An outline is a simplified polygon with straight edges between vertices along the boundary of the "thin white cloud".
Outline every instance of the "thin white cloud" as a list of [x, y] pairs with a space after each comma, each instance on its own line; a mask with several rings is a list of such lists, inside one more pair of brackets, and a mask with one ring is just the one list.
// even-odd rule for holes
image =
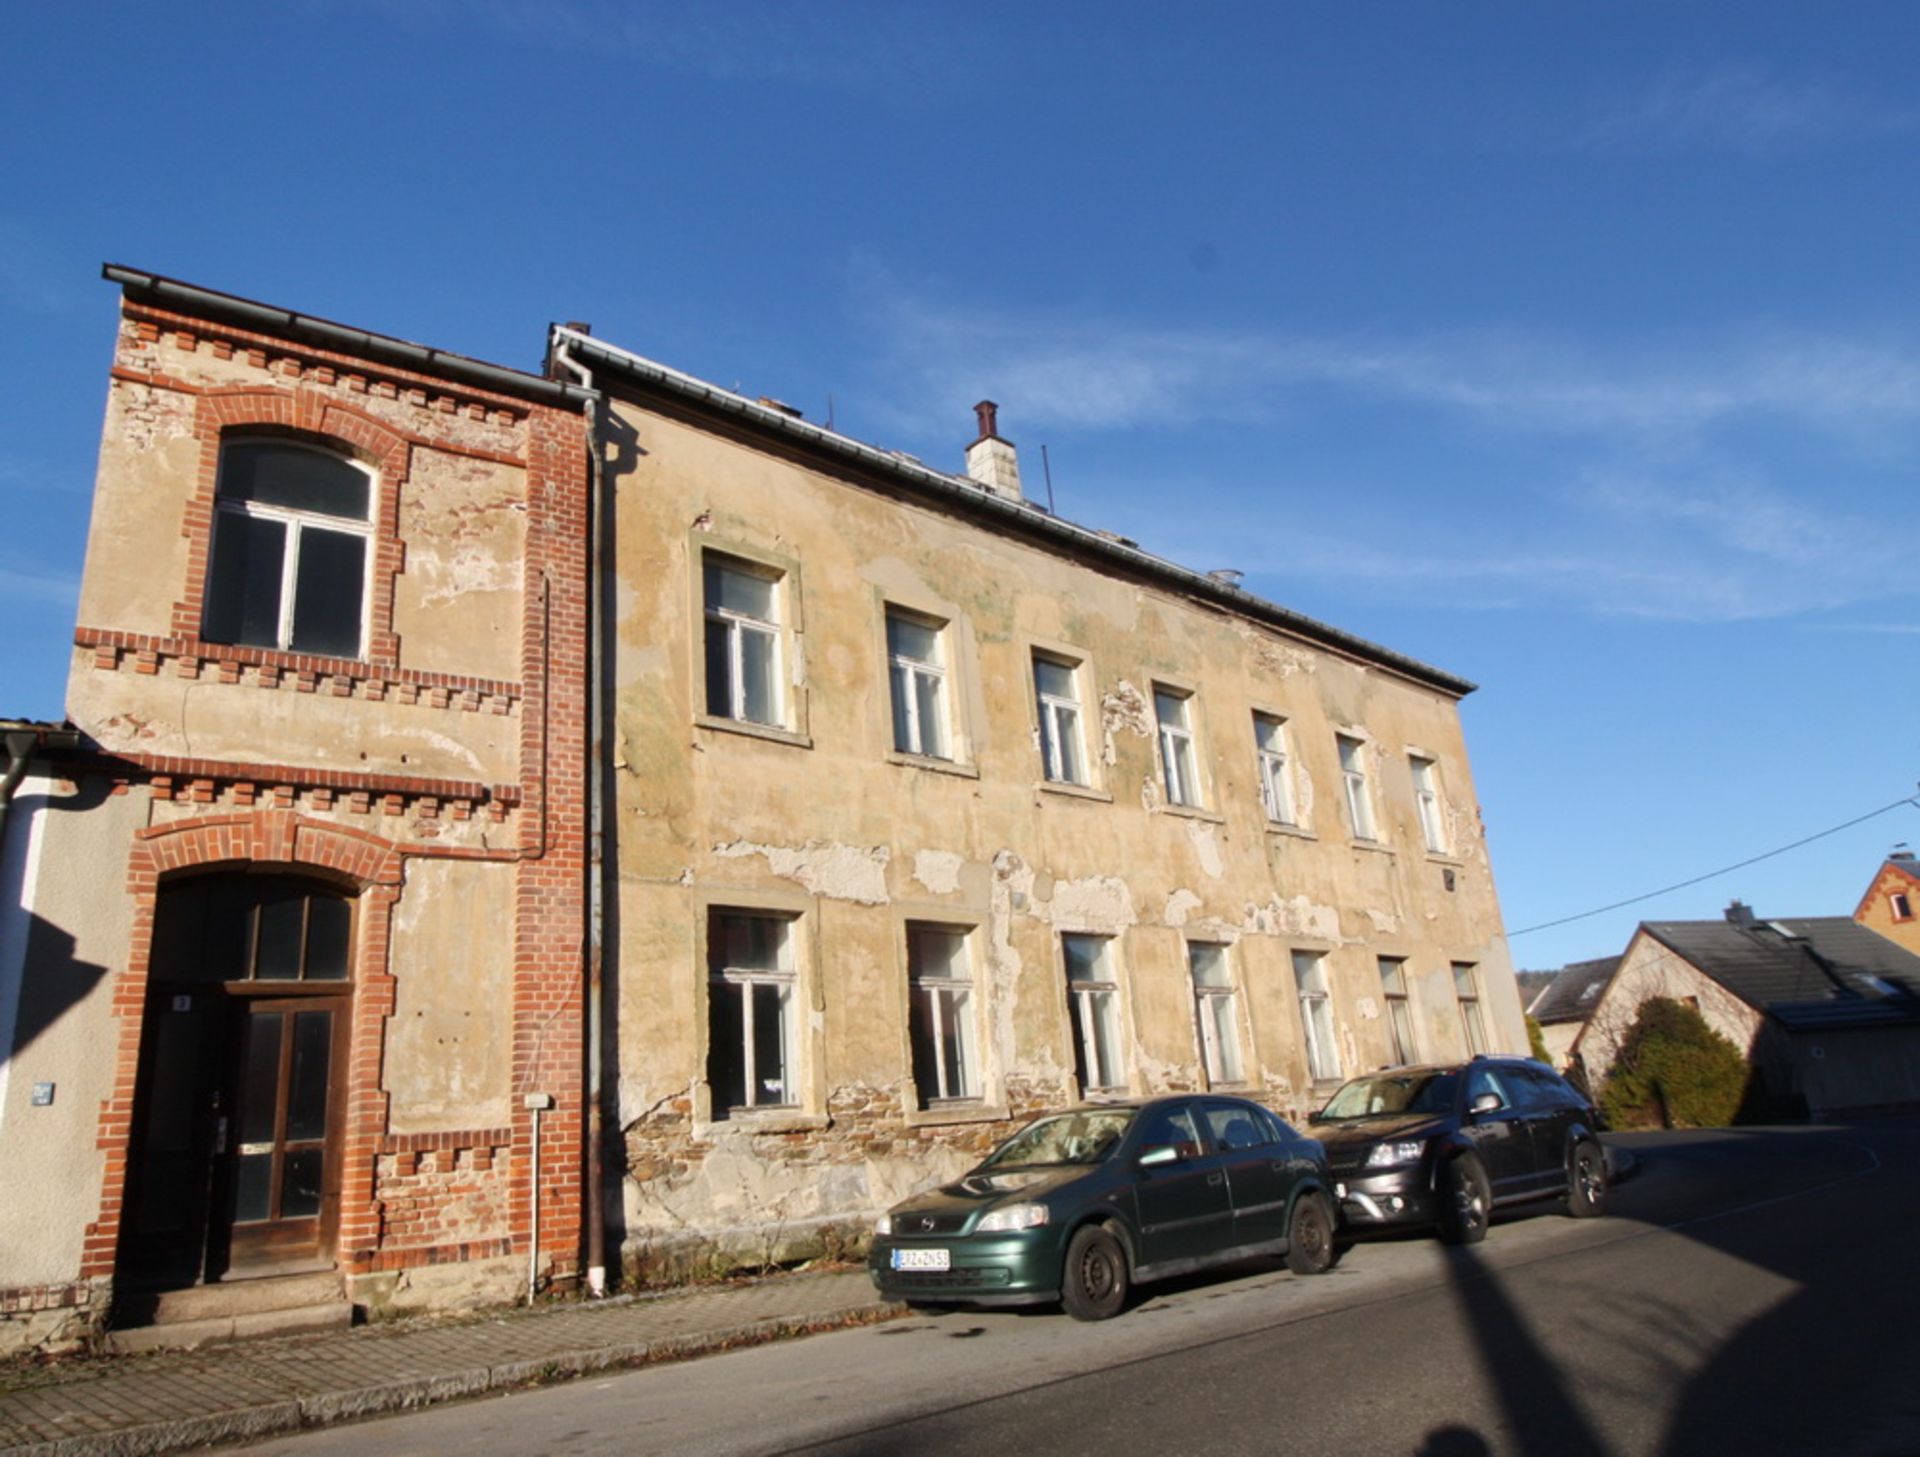
[[[943, 11], [900, 5], [864, 10], [777, 3], [773, 0], [734, 0], [725, 6], [692, 6], [653, 0], [415, 0], [411, 5], [368, 7], [384, 17], [429, 24], [481, 24], [518, 42], [552, 51], [599, 56], [614, 54], [639, 65], [727, 82], [781, 82], [828, 89], [887, 94], [907, 103], [963, 84], [967, 37]], [[769, 149], [778, 149], [780, 139], [769, 136]]]
[[31, 600], [54, 604], [71, 609], [79, 596], [79, 580], [77, 574], [54, 572], [32, 564], [21, 565], [0, 559], [0, 598]]
[[1636, 88], [1595, 100], [1579, 140], [1592, 147], [1730, 148], [1761, 153], [1784, 146], [1875, 135], [1906, 134], [1920, 128], [1920, 111], [1832, 81], [1778, 76], [1763, 66], [1729, 63], [1705, 70], [1669, 71]]
[[883, 274], [868, 274], [862, 292], [887, 355], [897, 418], [915, 421], [950, 412], [952, 400], [990, 394], [1018, 405], [1022, 417], [1067, 428], [1105, 429], [1185, 425], [1199, 420], [1263, 418], [1308, 404], [1320, 389], [1427, 405], [1507, 426], [1593, 433], [1628, 431], [1662, 438], [1702, 431], [1745, 417], [1784, 421], [1859, 439], [1920, 426], [1920, 350], [1909, 344], [1756, 327], [1716, 340], [1642, 340], [1610, 357], [1506, 330], [1413, 337], [1234, 332], [967, 311], [915, 297]]

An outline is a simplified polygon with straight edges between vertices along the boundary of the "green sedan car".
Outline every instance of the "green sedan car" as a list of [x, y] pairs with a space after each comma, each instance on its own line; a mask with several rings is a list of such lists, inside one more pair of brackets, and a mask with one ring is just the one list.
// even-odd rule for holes
[[952, 1303], [1009, 1305], [1059, 1302], [1075, 1319], [1102, 1320], [1122, 1310], [1131, 1286], [1255, 1256], [1283, 1256], [1296, 1274], [1324, 1273], [1336, 1259], [1336, 1205], [1324, 1151], [1265, 1108], [1244, 1099], [1215, 1095], [1188, 1095], [1081, 1107], [1036, 1119], [958, 1181], [905, 1200], [878, 1220], [867, 1266], [881, 1293], [922, 1307]]

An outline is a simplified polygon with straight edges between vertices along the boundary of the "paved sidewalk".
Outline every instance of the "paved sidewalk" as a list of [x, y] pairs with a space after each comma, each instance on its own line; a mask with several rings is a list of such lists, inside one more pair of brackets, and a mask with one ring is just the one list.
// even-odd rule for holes
[[865, 1272], [854, 1270], [790, 1275], [661, 1295], [620, 1297], [588, 1305], [561, 1305], [454, 1322], [395, 1323], [318, 1336], [254, 1340], [214, 1348], [0, 1370], [0, 1452], [17, 1457], [128, 1457], [278, 1433], [629, 1364], [685, 1357], [843, 1323], [881, 1319], [905, 1309], [878, 1298]]

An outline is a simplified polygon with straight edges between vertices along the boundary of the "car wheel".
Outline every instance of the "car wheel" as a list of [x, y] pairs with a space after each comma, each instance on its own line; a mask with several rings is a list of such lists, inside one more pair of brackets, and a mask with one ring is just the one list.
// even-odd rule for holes
[[1603, 1213], [1608, 1189], [1606, 1161], [1603, 1151], [1592, 1142], [1581, 1142], [1573, 1158], [1566, 1201], [1569, 1214], [1577, 1218], [1593, 1217]]
[[1116, 1236], [1099, 1225], [1087, 1225], [1076, 1231], [1068, 1244], [1061, 1288], [1061, 1303], [1067, 1314], [1078, 1320], [1091, 1321], [1111, 1318], [1121, 1310], [1129, 1289], [1129, 1276], [1125, 1254]]
[[1488, 1226], [1491, 1202], [1490, 1186], [1484, 1170], [1477, 1158], [1470, 1155], [1462, 1155], [1450, 1161], [1442, 1170], [1439, 1233], [1443, 1242], [1454, 1245], [1474, 1244], [1484, 1239]]
[[1286, 1259], [1290, 1271], [1300, 1275], [1323, 1274], [1332, 1268], [1336, 1258], [1332, 1217], [1323, 1198], [1317, 1194], [1306, 1194], [1296, 1202], [1289, 1228], [1289, 1241]]

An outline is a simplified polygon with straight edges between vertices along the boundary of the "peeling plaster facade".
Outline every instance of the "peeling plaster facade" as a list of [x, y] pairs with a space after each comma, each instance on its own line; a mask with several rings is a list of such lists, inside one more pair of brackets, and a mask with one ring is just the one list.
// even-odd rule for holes
[[[318, 334], [289, 315], [144, 277], [124, 283], [66, 703], [82, 747], [38, 754], [13, 804], [0, 863], [0, 1224], [0, 1352], [93, 1339], [127, 1290], [330, 1269], [344, 1298], [385, 1311], [511, 1298], [528, 1276], [564, 1286], [581, 1268], [586, 449], [584, 418], [562, 387], [360, 335]], [[366, 485], [363, 513], [308, 510], [297, 529], [363, 543], [358, 602], [326, 573], [312, 582], [359, 630], [359, 650], [326, 655], [258, 635], [219, 637], [209, 603], [243, 517], [220, 472], [237, 448], [292, 445]], [[530, 1250], [531, 1090], [547, 1093], [540, 1250]], [[272, 551], [246, 560], [307, 570], [284, 510]], [[313, 928], [332, 912], [344, 944], [327, 953]], [[293, 906], [291, 941], [261, 928]]]
[[[1090, 549], [1062, 548], [1011, 514], [971, 500], [965, 482], [941, 498], [875, 470], [853, 468], [733, 403], [711, 408], [621, 370], [619, 354], [574, 341], [612, 399], [606, 470], [617, 501], [610, 718], [617, 759], [609, 821], [617, 825], [618, 1037], [627, 1263], [646, 1273], [720, 1258], [768, 1259], [859, 1237], [873, 1214], [906, 1191], [951, 1176], [1032, 1112], [1081, 1098], [1062, 936], [1102, 937], [1115, 971], [1123, 1092], [1142, 1094], [1207, 1086], [1187, 946], [1201, 940], [1226, 946], [1243, 1077], [1234, 1085], [1298, 1120], [1331, 1090], [1309, 1078], [1292, 955], [1324, 954], [1343, 1072], [1391, 1061], [1377, 958], [1404, 958], [1419, 1057], [1446, 1058], [1467, 1050], [1452, 968], [1470, 965], [1493, 1049], [1527, 1048], [1459, 721], [1458, 692], [1393, 660], [1291, 634]], [[742, 1034], [715, 1021], [711, 999], [723, 988], [710, 928], [731, 916], [779, 918], [792, 948], [793, 1065], [774, 1105], [727, 1107], [713, 1080]], [[770, 583], [782, 692], [770, 724], [714, 712], [703, 580], [717, 566]], [[961, 934], [972, 984], [973, 1083], [961, 1098], [928, 1098], [915, 1058], [909, 938], [920, 925]], [[904, 614], [938, 634], [947, 757], [903, 752], [894, 723], [887, 615]], [[1086, 783], [1047, 781], [1034, 676], [1035, 654], [1075, 666]], [[1188, 695], [1200, 803], [1168, 804], [1155, 711], [1156, 686]], [[1272, 825], [1263, 809], [1252, 714], [1285, 719], [1296, 825]], [[1334, 734], [1364, 733], [1377, 840], [1351, 834]], [[1404, 743], [1435, 761], [1450, 833], [1448, 854], [1425, 849]]]

